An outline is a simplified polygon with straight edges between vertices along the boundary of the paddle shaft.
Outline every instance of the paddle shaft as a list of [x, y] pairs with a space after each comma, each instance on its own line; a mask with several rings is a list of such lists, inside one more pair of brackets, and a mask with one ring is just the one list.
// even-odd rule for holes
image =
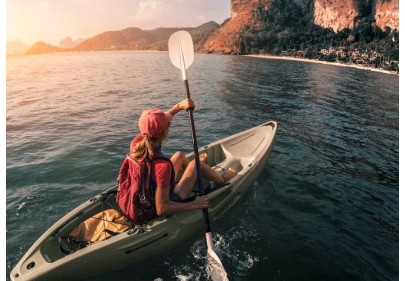
[[[197, 172], [197, 178], [200, 194], [205, 195], [205, 189], [202, 188], [201, 173], [201, 164], [200, 166], [198, 147], [195, 129], [194, 119], [193, 116], [193, 112], [192, 110], [188, 110], [190, 124], [192, 137], [193, 146], [195, 157], [196, 166]], [[204, 217], [205, 230], [207, 234], [207, 232], [211, 232], [208, 209], [204, 208], [205, 209], [202, 209]], [[184, 80], [187, 96], [187, 98], [191, 99], [188, 81], [187, 79]]]

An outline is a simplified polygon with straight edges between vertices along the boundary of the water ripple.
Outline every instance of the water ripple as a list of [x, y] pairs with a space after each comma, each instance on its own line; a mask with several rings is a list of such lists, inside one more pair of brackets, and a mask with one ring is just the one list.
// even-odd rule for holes
[[[230, 280], [398, 280], [399, 250], [399, 85], [397, 76], [327, 65], [243, 57], [196, 54], [194, 63], [188, 72], [191, 95], [197, 105], [194, 114], [199, 146], [273, 119], [279, 121], [277, 141], [268, 163], [248, 193], [214, 228], [214, 240]], [[73, 207], [112, 185], [132, 137], [138, 133], [137, 118], [146, 107], [168, 108], [185, 97], [184, 87], [178, 70], [171, 65], [167, 52], [92, 52], [21, 56], [7, 59], [7, 109], [6, 116], [7, 150], [6, 168], [7, 194], [7, 274], [40, 234]], [[96, 278], [93, 280], [204, 280], [211, 278], [206, 268], [204, 239], [196, 239], [148, 263]], [[187, 113], [178, 113], [163, 151], [169, 154], [177, 150], [192, 151]]]

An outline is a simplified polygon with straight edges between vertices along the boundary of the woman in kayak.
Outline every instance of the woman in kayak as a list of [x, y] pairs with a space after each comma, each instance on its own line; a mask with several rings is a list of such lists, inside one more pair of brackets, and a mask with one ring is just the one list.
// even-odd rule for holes
[[[170, 158], [172, 165], [167, 161], [157, 161], [154, 166], [156, 182], [155, 203], [157, 216], [190, 210], [208, 208], [208, 199], [206, 195], [197, 197], [192, 195], [192, 191], [197, 179], [197, 172], [195, 160], [189, 161], [182, 152], [177, 152]], [[132, 140], [130, 147], [129, 157], [136, 161], [150, 160], [163, 155], [161, 151], [162, 144], [168, 135], [171, 122], [174, 115], [181, 111], [194, 110], [195, 106], [194, 102], [190, 99], [185, 99], [166, 112], [161, 111], [160, 109], [154, 108], [144, 111], [139, 120], [139, 128], [141, 133]], [[200, 154], [200, 164], [202, 175], [207, 181], [212, 181], [216, 184], [224, 184], [236, 175], [236, 172], [231, 168], [222, 176], [205, 164], [207, 154]], [[171, 192], [171, 177], [173, 169], [175, 177], [178, 181], [174, 188], [174, 192]], [[180, 179], [180, 170], [184, 171]]]

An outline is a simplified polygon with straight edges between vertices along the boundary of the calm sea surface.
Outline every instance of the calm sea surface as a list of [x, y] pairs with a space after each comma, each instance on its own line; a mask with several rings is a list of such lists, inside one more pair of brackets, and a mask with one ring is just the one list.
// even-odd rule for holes
[[[188, 71], [191, 95], [197, 105], [194, 115], [199, 146], [206, 144], [273, 119], [279, 122], [276, 145], [264, 170], [245, 197], [217, 224], [213, 225], [214, 239], [219, 246], [219, 254], [231, 280], [399, 280], [399, 76], [334, 66], [246, 57], [196, 54], [194, 63]], [[143, 109], [154, 106], [166, 109], [186, 97], [179, 70], [171, 65], [168, 52], [84, 52], [7, 58], [7, 129], [6, 164], [7, 196], [6, 200], [7, 246], [6, 277], [22, 256], [42, 233], [70, 210], [114, 184], [118, 170], [132, 138], [138, 132], [137, 119]], [[91, 280], [206, 280], [204, 260], [205, 241], [203, 234], [166, 255], [115, 273], [98, 277]], [[192, 151], [187, 113], [176, 114], [164, 151], [169, 155], [177, 150]]]

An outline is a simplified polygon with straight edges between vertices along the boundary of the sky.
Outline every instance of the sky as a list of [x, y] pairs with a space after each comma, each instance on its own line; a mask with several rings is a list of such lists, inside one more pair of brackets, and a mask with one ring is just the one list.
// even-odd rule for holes
[[159, 27], [195, 27], [212, 20], [220, 24], [226, 19], [230, 17], [230, 0], [69, 0], [65, 1], [57, 0], [6, 0], [6, 41], [19, 40], [28, 45], [41, 41], [58, 46], [60, 41], [69, 36], [73, 40], [89, 38], [105, 31], [120, 30], [130, 27], [138, 27], [145, 30], [149, 30]]

